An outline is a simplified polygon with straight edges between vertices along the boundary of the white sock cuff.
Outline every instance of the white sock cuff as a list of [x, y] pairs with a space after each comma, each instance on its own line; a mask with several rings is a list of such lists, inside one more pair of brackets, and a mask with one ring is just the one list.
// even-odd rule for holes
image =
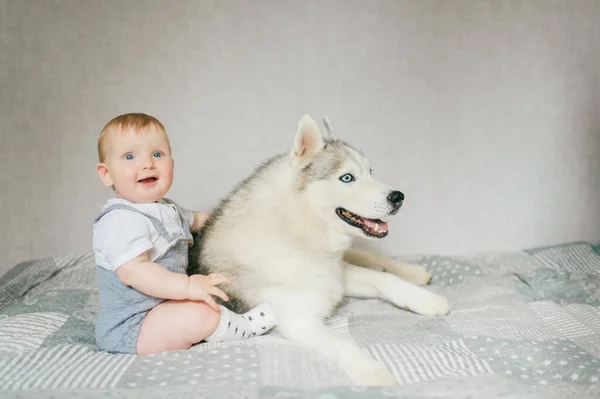
[[206, 341], [221, 341], [227, 332], [228, 330], [228, 324], [230, 320], [229, 310], [221, 305], [219, 305], [221, 310], [220, 315], [221, 313], [221, 318], [218, 326], [216, 330], [209, 336], [204, 339]]

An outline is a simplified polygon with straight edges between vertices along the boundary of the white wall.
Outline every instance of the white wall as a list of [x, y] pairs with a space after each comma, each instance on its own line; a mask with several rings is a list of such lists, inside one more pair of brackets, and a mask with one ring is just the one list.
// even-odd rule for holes
[[169, 196], [186, 206], [207, 210], [262, 159], [291, 145], [299, 115], [328, 116], [338, 134], [371, 157], [376, 176], [397, 186], [408, 198], [382, 248], [392, 255], [429, 252], [459, 253], [496, 249], [513, 249], [577, 240], [600, 240], [600, 2], [594, 0], [464, 1], [180, 1], [0, 1], [0, 274], [23, 259], [91, 250], [91, 221], [112, 192], [103, 186], [95, 174], [97, 136], [106, 121], [121, 113], [141, 110], [162, 119], [170, 134], [176, 159], [176, 179]]

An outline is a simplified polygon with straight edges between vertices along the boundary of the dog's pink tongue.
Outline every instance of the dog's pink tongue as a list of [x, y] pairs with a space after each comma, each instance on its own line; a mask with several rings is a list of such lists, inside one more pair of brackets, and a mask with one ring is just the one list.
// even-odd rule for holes
[[366, 225], [371, 229], [379, 228], [378, 229], [378, 230], [383, 231], [385, 231], [384, 232], [388, 230], [388, 223], [380, 220], [374, 220], [365, 218], [363, 219]]

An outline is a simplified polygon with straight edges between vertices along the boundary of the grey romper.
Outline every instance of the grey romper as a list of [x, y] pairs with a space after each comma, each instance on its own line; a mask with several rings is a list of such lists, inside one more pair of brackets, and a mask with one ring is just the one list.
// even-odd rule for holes
[[[99, 309], [97, 317], [95, 333], [97, 346], [103, 351], [119, 353], [135, 354], [140, 327], [148, 312], [157, 305], [165, 301], [165, 299], [151, 297], [136, 290], [122, 283], [115, 272], [96, 265], [96, 276], [99, 292]], [[94, 221], [95, 224], [107, 213], [117, 209], [124, 209], [141, 214], [149, 218], [157, 230], [169, 243], [170, 247], [166, 252], [154, 261], [172, 272], [186, 274], [188, 262], [188, 249], [193, 241], [188, 222], [177, 208], [185, 233], [185, 237], [170, 237], [161, 222], [156, 218], [124, 204], [116, 204], [108, 207], [98, 215]]]

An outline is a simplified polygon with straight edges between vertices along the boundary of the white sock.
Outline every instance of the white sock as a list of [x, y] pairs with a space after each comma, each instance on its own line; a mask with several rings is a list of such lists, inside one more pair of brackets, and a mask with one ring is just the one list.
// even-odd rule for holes
[[266, 303], [262, 303], [245, 313], [242, 317], [249, 322], [252, 327], [253, 336], [261, 335], [267, 332], [274, 327], [277, 323], [275, 315], [271, 307]]
[[262, 335], [267, 332], [276, 325], [276, 319], [270, 306], [266, 303], [262, 303], [242, 315], [237, 314], [220, 305], [221, 313], [221, 319], [219, 325], [213, 334], [206, 338], [205, 341], [227, 341], [247, 339], [251, 337]]

